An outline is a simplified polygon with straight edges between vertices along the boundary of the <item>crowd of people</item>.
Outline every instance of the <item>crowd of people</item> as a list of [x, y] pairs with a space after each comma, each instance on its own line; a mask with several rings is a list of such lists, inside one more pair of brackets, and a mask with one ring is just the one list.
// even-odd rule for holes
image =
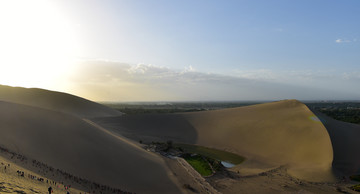
[[[58, 183], [52, 180], [46, 179], [46, 182], [50, 187], [52, 191], [52, 186], [58, 187], [63, 186], [65, 190], [69, 190], [71, 188], [71, 184], [66, 184], [74, 182], [80, 185], [84, 188], [88, 188], [88, 193], [115, 193], [128, 194], [132, 194], [132, 192], [128, 192], [117, 188], [113, 188], [109, 186], [100, 184], [80, 177], [71, 174], [60, 169], [56, 169], [42, 162], [36, 160], [32, 160], [32, 166], [38, 169], [40, 173], [42, 172], [45, 176], [60, 179], [57, 177], [61, 177], [64, 179]], [[16, 159], [22, 162], [28, 163], [28, 158], [20, 154], [11, 151], [5, 148], [0, 146], [0, 151], [9, 155], [12, 160]], [[42, 182], [45, 182], [45, 178], [36, 176], [29, 173], [27, 176], [30, 179]], [[21, 177], [26, 177], [25, 172], [23, 171], [17, 170], [17, 174]], [[1, 163], [5, 170], [10, 167], [10, 164]]]

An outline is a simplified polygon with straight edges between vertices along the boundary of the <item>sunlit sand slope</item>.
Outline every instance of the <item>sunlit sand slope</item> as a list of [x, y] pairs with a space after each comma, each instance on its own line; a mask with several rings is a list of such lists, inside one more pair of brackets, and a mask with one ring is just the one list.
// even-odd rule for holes
[[[53, 188], [54, 193], [68, 193], [66, 192], [75, 193], [84, 193], [84, 191], [78, 190], [73, 188], [65, 189], [64, 186], [58, 183], [57, 186], [50, 183], [54, 180], [49, 179], [45, 178], [44, 181], [40, 181], [36, 179], [32, 179], [29, 175], [35, 176], [38, 178], [43, 178], [45, 177], [39, 175], [35, 172], [27, 170], [16, 164], [0, 156], [0, 193], [47, 193], [49, 186]], [[19, 171], [24, 172], [24, 176], [20, 176], [22, 175], [16, 172]], [[50, 180], [50, 182], [45, 181]]]
[[214, 148], [225, 150], [245, 156], [247, 159], [245, 163], [239, 166], [239, 170], [247, 170], [250, 172], [256, 173], [276, 167], [280, 165], [287, 165], [289, 172], [297, 177], [314, 181], [332, 180], [333, 176], [331, 170], [331, 165], [333, 157], [333, 153], [332, 146], [328, 132], [323, 125], [311, 111], [301, 102], [294, 100], [286, 100], [277, 102], [256, 105], [236, 108], [208, 111], [174, 114], [144, 115], [127, 115], [116, 118], [97, 118], [95, 122], [136, 140], [143, 139], [150, 141], [162, 139], [163, 141], [172, 140], [178, 142], [183, 142], [192, 143]]
[[4, 102], [0, 102], [0, 145], [23, 155], [37, 160], [59, 169], [84, 178], [124, 190], [140, 193], [175, 193], [179, 192], [178, 187], [172, 182], [165, 164], [161, 158], [142, 149], [120, 137], [118, 137], [76, 117], [57, 112], [47, 110], [28, 106]]
[[88, 100], [69, 94], [65, 93], [57, 92], [34, 88], [30, 88], [12, 87], [8, 86], [0, 85], [0, 100], [4, 101], [11, 102], [33, 106], [57, 111], [62, 112], [81, 117], [118, 116], [122, 114], [120, 112], [110, 108]]
[[330, 135], [332, 142], [334, 153], [334, 157], [333, 166], [335, 170], [339, 173], [343, 175], [352, 175], [360, 173], [360, 139], [359, 141], [360, 135], [360, 125], [356, 124], [348, 123], [336, 120], [316, 111], [314, 112], [321, 120], [328, 131]]
[[246, 156], [250, 161], [254, 159], [268, 164], [289, 165], [289, 170], [292, 174], [301, 178], [311, 179], [317, 174], [315, 180], [327, 179], [327, 176], [331, 176], [330, 170], [333, 157], [333, 152], [331, 142], [328, 134], [325, 128], [313, 113], [301, 102], [294, 100], [285, 100], [283, 101], [243, 107], [203, 112], [188, 113], [184, 115], [198, 132], [198, 144], [228, 150]]

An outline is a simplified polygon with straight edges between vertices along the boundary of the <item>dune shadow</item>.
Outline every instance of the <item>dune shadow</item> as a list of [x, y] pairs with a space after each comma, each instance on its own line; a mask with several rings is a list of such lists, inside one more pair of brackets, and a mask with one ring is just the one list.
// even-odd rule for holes
[[112, 187], [138, 193], [181, 193], [177, 185], [170, 179], [167, 168], [162, 159], [149, 153], [144, 150], [117, 138], [105, 132], [77, 117], [54, 111], [24, 105], [4, 102], [0, 102], [0, 145], [19, 154], [29, 158], [35, 159], [55, 168], [98, 183]]
[[327, 130], [330, 136], [333, 148], [333, 161], [332, 165], [336, 173], [342, 175], [351, 175], [355, 174], [360, 173], [360, 142], [358, 139], [360, 136], [360, 125], [349, 123], [344, 122], [333, 119], [318, 111], [312, 109], [312, 111], [321, 121]]
[[198, 138], [198, 134], [196, 130], [186, 118], [180, 114], [143, 114], [139, 115], [126, 115], [119, 117], [109, 117], [95, 118], [91, 120], [106, 128], [116, 132], [128, 138], [138, 141], [145, 141], [149, 142], [154, 141], [166, 141], [170, 140], [181, 143], [195, 144]]

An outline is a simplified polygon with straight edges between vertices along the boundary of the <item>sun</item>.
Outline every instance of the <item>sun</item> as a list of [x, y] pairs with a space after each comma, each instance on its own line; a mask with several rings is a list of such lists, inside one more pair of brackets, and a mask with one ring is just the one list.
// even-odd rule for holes
[[75, 29], [70, 20], [66, 18], [66, 14], [62, 12], [56, 5], [54, 1], [38, 0], [34, 1], [22, 0], [1, 0], [0, 6], [0, 84], [16, 86], [49, 88], [60, 83], [62, 78], [71, 68], [75, 58], [81, 50], [78, 41], [78, 37]]

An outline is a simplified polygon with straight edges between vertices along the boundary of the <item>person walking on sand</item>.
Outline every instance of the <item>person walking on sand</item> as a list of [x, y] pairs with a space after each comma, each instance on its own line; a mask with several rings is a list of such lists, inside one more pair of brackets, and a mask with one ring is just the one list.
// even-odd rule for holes
[[53, 190], [51, 186], [48, 188], [48, 190], [49, 194], [51, 194]]

